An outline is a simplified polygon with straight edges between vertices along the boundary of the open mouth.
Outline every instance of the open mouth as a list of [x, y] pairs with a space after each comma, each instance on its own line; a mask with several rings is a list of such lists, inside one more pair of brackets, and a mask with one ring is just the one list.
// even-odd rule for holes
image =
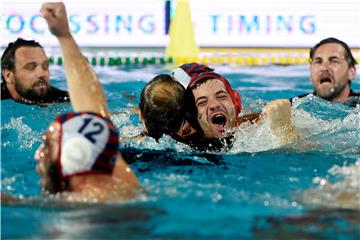
[[327, 83], [331, 83], [331, 79], [329, 77], [325, 77], [320, 79], [320, 84]]
[[211, 122], [215, 125], [217, 125], [223, 127], [225, 126], [227, 122], [227, 118], [222, 114], [218, 114], [214, 115], [211, 119]]

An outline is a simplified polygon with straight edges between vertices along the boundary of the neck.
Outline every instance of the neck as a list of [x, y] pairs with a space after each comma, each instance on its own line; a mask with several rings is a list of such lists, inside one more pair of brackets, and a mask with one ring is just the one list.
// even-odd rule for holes
[[112, 200], [126, 200], [134, 198], [139, 191], [140, 187], [137, 180], [135, 175], [124, 161], [119, 161], [119, 158], [118, 158], [112, 175], [102, 174], [88, 174], [84, 175], [74, 176], [70, 179], [70, 185], [69, 192], [64, 196], [66, 200], [70, 201], [81, 202], [102, 202]]
[[87, 175], [75, 176], [71, 178], [70, 183], [70, 191], [66, 196], [68, 200], [78, 202], [100, 202], [104, 201], [108, 199], [112, 189], [111, 183], [112, 181], [111, 176], [107, 175], [95, 174]]
[[10, 83], [9, 85], [9, 83], [5, 83], [7, 89], [12, 99], [13, 99], [18, 102], [22, 102], [22, 98], [23, 99], [18, 93], [15, 88], [15, 85]]

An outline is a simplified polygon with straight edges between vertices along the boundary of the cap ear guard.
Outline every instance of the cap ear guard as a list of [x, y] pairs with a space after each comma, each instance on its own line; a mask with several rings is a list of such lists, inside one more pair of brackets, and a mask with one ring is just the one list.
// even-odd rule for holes
[[84, 137], [80, 135], [67, 140], [63, 145], [61, 152], [61, 161], [60, 159], [62, 170], [62, 175], [70, 175], [84, 170], [85, 169], [90, 169], [94, 163], [95, 159], [91, 159], [92, 144]]
[[175, 69], [171, 72], [171, 76], [177, 81], [178, 81], [186, 88], [190, 83], [191, 78], [192, 78], [202, 73], [207, 72], [211, 72], [214, 70], [203, 64], [193, 63], [187, 63], [189, 64], [184, 64]]
[[105, 118], [98, 114], [89, 112], [81, 112], [77, 113], [69, 113], [58, 116], [55, 121], [61, 124], [61, 135], [59, 143], [59, 147], [60, 149], [58, 163], [60, 174], [62, 178], [66, 178], [75, 175], [94, 173], [111, 174], [114, 167], [117, 153], [119, 139], [117, 129], [108, 118]]
[[186, 88], [189, 83], [191, 78], [188, 74], [188, 73], [184, 71], [181, 67], [179, 67], [175, 69], [171, 72], [171, 77], [175, 80], [179, 82]]

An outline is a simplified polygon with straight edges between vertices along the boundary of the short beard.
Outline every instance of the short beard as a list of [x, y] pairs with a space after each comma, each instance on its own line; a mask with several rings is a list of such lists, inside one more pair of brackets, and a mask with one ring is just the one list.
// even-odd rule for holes
[[316, 93], [317, 96], [328, 101], [331, 101], [336, 98], [343, 92], [347, 85], [341, 86], [338, 86], [340, 85], [332, 87], [329, 91], [331, 92], [325, 92], [327, 93], [323, 94], [320, 95], [318, 91]]
[[32, 87], [28, 89], [24, 88], [22, 84], [18, 81], [15, 78], [15, 88], [16, 90], [22, 98], [32, 101], [37, 102], [41, 102], [45, 101], [45, 100], [51, 91], [51, 89], [47, 82], [44, 79], [43, 81], [46, 86], [46, 88], [45, 90], [40, 92], [36, 92], [33, 87], [32, 85]]

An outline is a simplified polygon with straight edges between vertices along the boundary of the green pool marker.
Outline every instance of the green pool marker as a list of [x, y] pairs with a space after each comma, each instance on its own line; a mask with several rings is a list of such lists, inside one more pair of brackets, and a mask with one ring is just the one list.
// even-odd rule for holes
[[105, 57], [101, 57], [100, 60], [100, 66], [104, 66], [105, 64]]
[[63, 66], [63, 61], [62, 57], [58, 57], [57, 60], [57, 65], [61, 66], [62, 64]]
[[91, 62], [91, 63], [94, 67], [97, 63], [97, 61], [96, 57], [92, 57]]

